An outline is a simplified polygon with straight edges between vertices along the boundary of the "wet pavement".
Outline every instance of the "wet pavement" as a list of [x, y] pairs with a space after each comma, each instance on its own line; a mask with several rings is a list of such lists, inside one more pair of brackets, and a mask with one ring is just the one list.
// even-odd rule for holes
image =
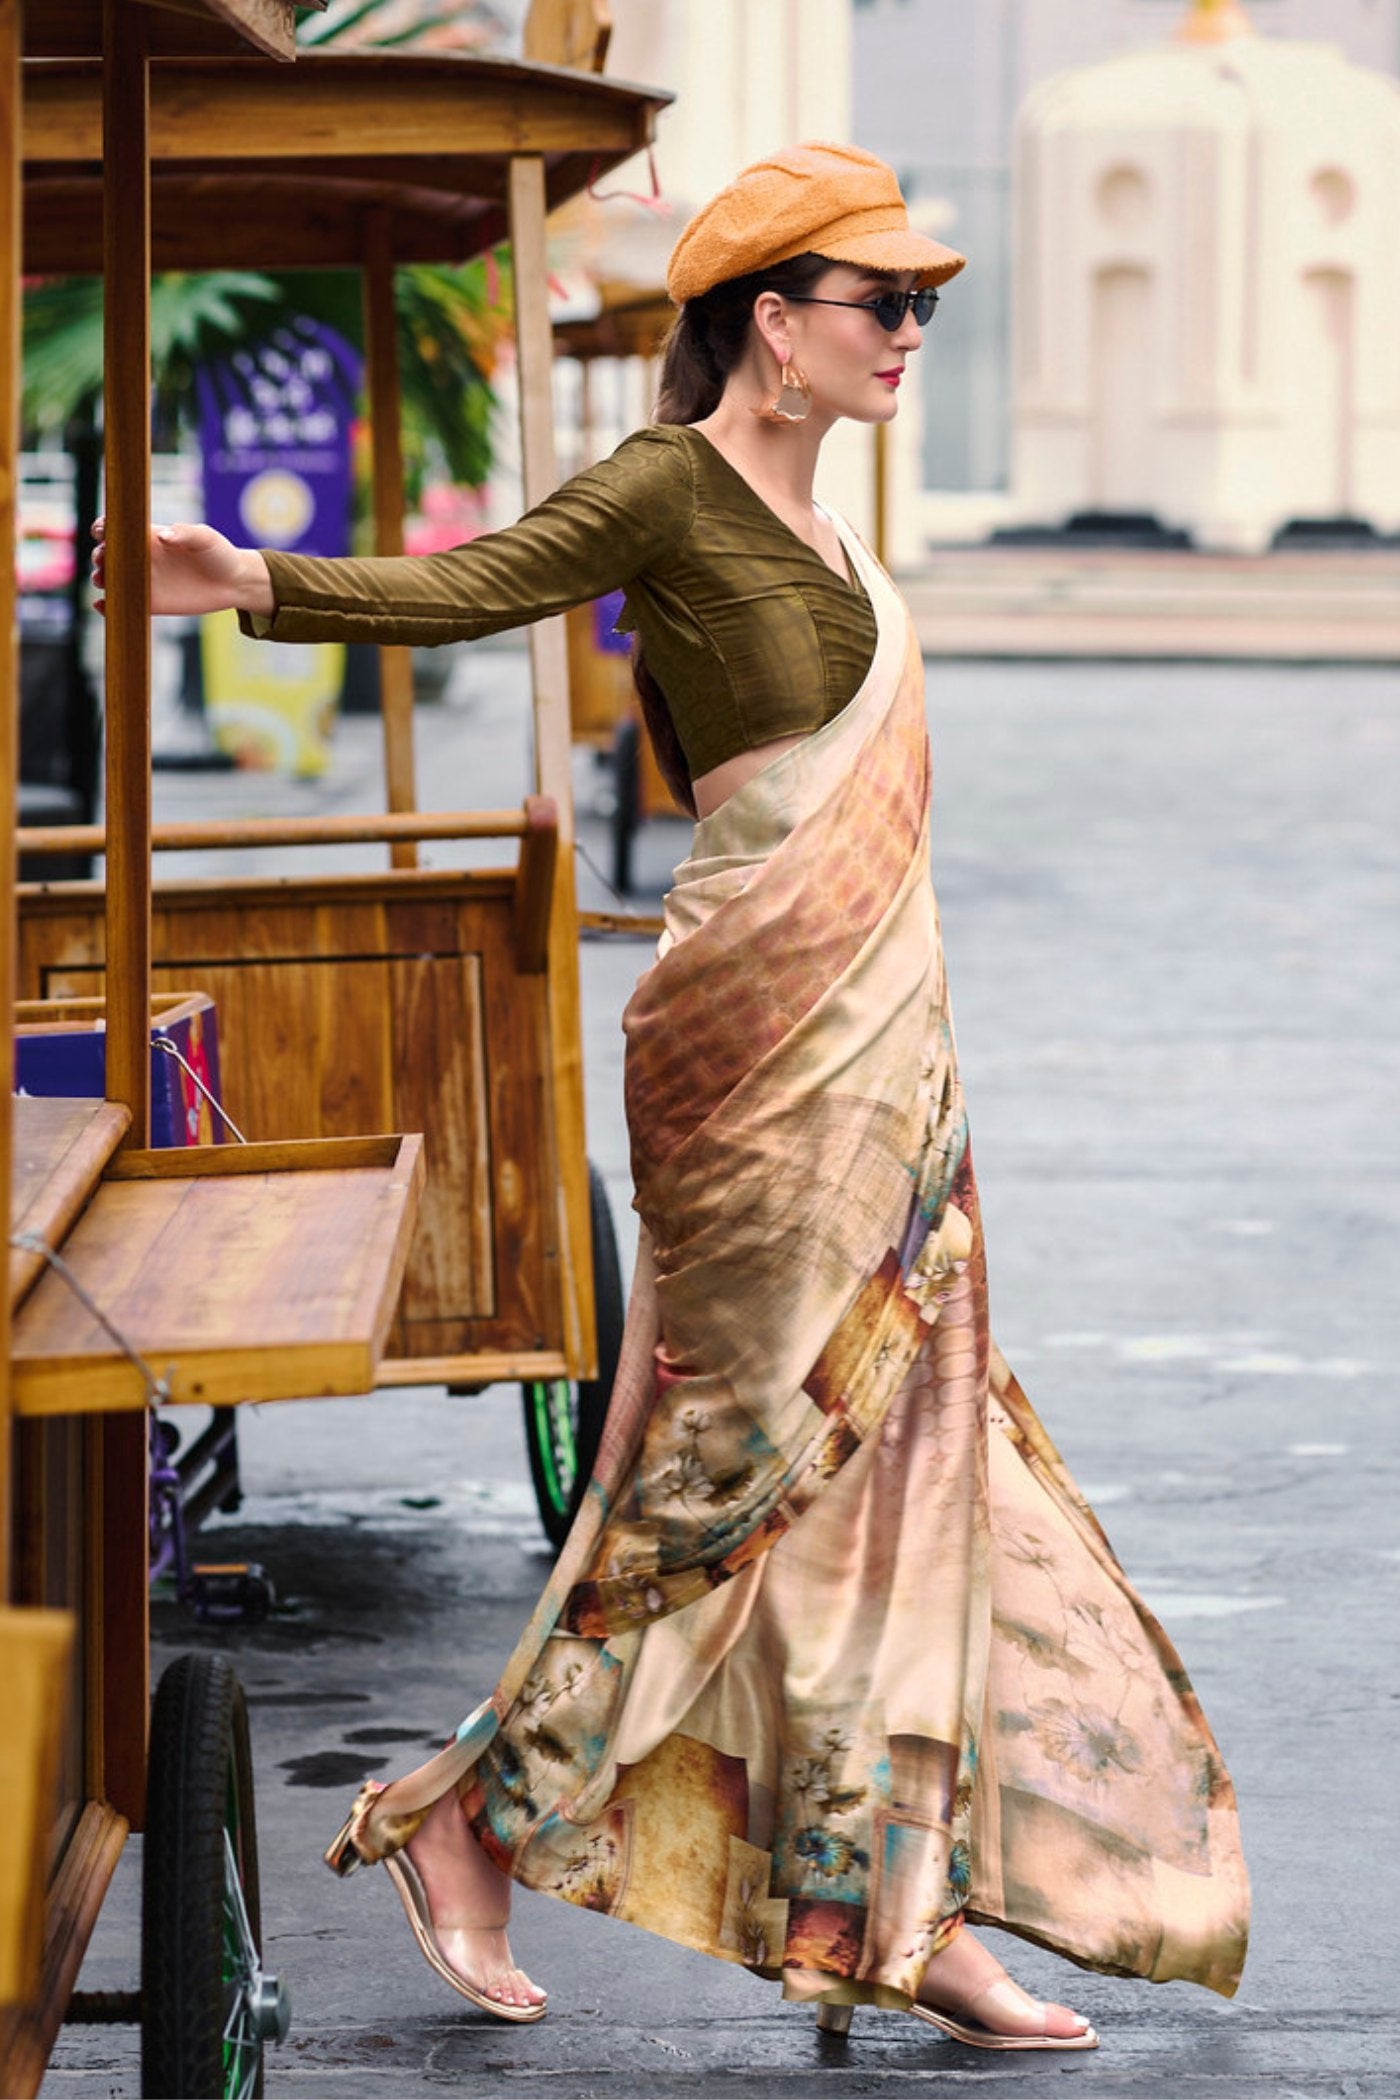
[[[549, 1566], [529, 1495], [516, 1394], [401, 1393], [244, 1411], [245, 1507], [207, 1543], [266, 1565], [281, 1599], [267, 1625], [203, 1633], [166, 1604], [156, 1610], [157, 1657], [210, 1643], [234, 1656], [253, 1712], [267, 1951], [293, 1993], [292, 2036], [268, 2058], [268, 2094], [362, 2096], [809, 2094], [1076, 2089], [1088, 2100], [1400, 2095], [1394, 1794], [1400, 1702], [1393, 1633], [1400, 1569], [1393, 1364], [1400, 1359], [1397, 888], [1400, 859], [1400, 693], [1383, 669], [945, 664], [929, 678], [937, 773], [934, 856], [989, 1240], [995, 1331], [1143, 1592], [1179, 1644], [1236, 1778], [1257, 1899], [1255, 1947], [1237, 2000], [1077, 1973], [1032, 1948], [997, 1942], [1021, 1979], [1090, 2013], [1104, 2040], [1092, 2057], [996, 2057], [956, 2047], [896, 2016], [858, 2012], [849, 2042], [829, 2041], [767, 1984], [529, 1892], [517, 1900], [516, 1950], [552, 1993], [546, 2022], [512, 2030], [458, 2007], [416, 1953], [385, 1875], [334, 1882], [318, 1862], [360, 1776], [412, 1764], [488, 1689]], [[464, 656], [445, 705], [419, 711], [425, 775], [442, 802], [512, 800], [524, 784], [523, 654], [481, 648]], [[645, 952], [592, 943], [583, 950], [591, 1150], [606, 1175], [625, 1248], [630, 1241], [617, 1017]], [[265, 780], [162, 775], [161, 816], [366, 807], [373, 800], [376, 724], [342, 723], [332, 778], [319, 789]], [[67, 2029], [44, 2095], [137, 2093], [136, 2038], [122, 2029]], [[90, 1988], [134, 1983], [138, 1846], [129, 1847], [82, 1980]], [[666, 822], [643, 835], [637, 864], [655, 896], [686, 835]], [[591, 759], [578, 758], [584, 841], [596, 861], [606, 854]], [[606, 900], [585, 868], [585, 901]]]

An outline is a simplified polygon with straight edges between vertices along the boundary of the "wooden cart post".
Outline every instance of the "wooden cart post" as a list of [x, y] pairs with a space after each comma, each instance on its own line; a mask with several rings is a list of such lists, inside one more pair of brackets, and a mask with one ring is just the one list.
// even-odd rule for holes
[[[107, 855], [106, 946], [108, 965], [106, 1095], [131, 1113], [126, 1142], [142, 1148], [149, 1143], [151, 939], [150, 522], [150, 194], [149, 71], [146, 12], [117, 0], [103, 0], [103, 198], [105, 407], [104, 440], [107, 513], [106, 762]], [[135, 1413], [92, 1424], [98, 1507], [93, 1513], [100, 1544], [99, 1642], [93, 1647], [90, 1693], [102, 1717], [93, 1739], [87, 1791], [142, 1828], [149, 1701], [147, 1424]]]
[[[382, 556], [402, 554], [405, 508], [392, 220], [389, 208], [380, 205], [367, 214], [363, 279], [372, 454], [372, 483], [375, 553]], [[397, 813], [416, 810], [412, 660], [407, 647], [381, 646], [378, 651], [387, 810]], [[419, 863], [416, 843], [405, 839], [391, 844], [389, 861], [394, 868], [411, 868]]]
[[[550, 924], [550, 1037], [560, 1185], [558, 1219], [565, 1283], [566, 1345], [580, 1362], [594, 1362], [596, 1347], [584, 1116], [567, 643], [562, 617], [534, 623], [529, 635], [534, 694], [536, 792], [552, 798], [559, 813], [559, 859]], [[522, 467], [526, 506], [542, 501], [558, 484], [553, 401], [553, 343], [548, 304], [544, 167], [537, 157], [517, 156], [510, 162], [509, 197], [518, 354]]]
[[[20, 0], [0, 0], [0, 1044], [8, 1058], [16, 984], [15, 859], [9, 848], [16, 822], [18, 759], [18, 651], [16, 595], [16, 525], [19, 437], [18, 402], [21, 364], [20, 61]], [[8, 1291], [0, 1294], [0, 1339], [5, 1344], [0, 1369], [0, 1600], [11, 1596], [11, 1413], [8, 1369], [10, 1306]], [[12, 1094], [8, 1076], [0, 1094], [0, 1196], [9, 1215], [12, 1150]]]
[[[0, 1851], [0, 2012], [33, 2002], [40, 1985], [50, 1822], [57, 1789], [73, 1623], [69, 1613], [13, 1608], [13, 1428], [9, 1367], [11, 1292], [0, 1290], [0, 1680], [5, 1686], [5, 1718], [0, 1740], [0, 1809], [6, 1836]], [[9, 1061], [15, 986], [15, 858], [8, 848], [14, 831], [18, 766], [18, 662], [15, 571], [19, 430], [21, 267], [20, 225], [20, 0], [0, 0], [0, 848], [0, 1006], [0, 1052]], [[0, 1091], [0, 1195], [8, 1216], [13, 1158], [13, 1096], [8, 1083]]]

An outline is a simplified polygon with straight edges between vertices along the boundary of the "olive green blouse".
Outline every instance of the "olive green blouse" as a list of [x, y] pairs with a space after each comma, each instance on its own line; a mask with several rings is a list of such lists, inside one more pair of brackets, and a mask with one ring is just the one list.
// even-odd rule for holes
[[692, 777], [771, 739], [816, 729], [845, 708], [866, 676], [877, 639], [874, 611], [860, 582], [843, 579], [778, 517], [700, 431], [657, 424], [634, 433], [606, 460], [574, 476], [515, 524], [444, 553], [429, 556], [330, 560], [265, 551], [275, 600], [273, 616], [240, 615], [245, 633], [294, 643], [334, 639], [410, 645], [477, 638], [528, 623], [621, 588], [626, 600], [620, 627], [635, 628], [669, 705]]

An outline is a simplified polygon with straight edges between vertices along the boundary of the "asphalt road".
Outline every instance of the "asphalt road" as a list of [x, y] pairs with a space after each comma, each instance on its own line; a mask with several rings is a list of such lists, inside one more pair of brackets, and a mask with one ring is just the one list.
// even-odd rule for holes
[[[213, 1639], [235, 1656], [253, 1707], [269, 1960], [291, 1981], [294, 2030], [268, 2063], [269, 2094], [341, 2096], [782, 2094], [1043, 2090], [1184, 2100], [1398, 2095], [1395, 1612], [1400, 1579], [1394, 1367], [1400, 1361], [1397, 890], [1400, 837], [1400, 692], [1386, 670], [947, 663], [929, 677], [937, 773], [934, 856], [988, 1231], [996, 1333], [1146, 1596], [1180, 1645], [1237, 1781], [1256, 1896], [1255, 1947], [1237, 2000], [1086, 1975], [1011, 1941], [998, 1947], [1032, 1989], [1065, 1994], [1094, 2018], [1104, 2045], [1089, 2058], [995, 2058], [945, 2043], [897, 2016], [858, 2013], [849, 2043], [827, 2041], [769, 1986], [618, 1924], [524, 1893], [517, 1904], [516, 1947], [552, 1994], [542, 2026], [511, 2031], [459, 2008], [417, 1955], [384, 1875], [334, 1883], [318, 1862], [360, 1775], [410, 1763], [488, 1689], [548, 1566], [528, 1495], [516, 1395], [408, 1394], [268, 1407], [244, 1414], [245, 1510], [210, 1541], [266, 1563], [283, 1605], [265, 1628], [208, 1635], [158, 1610], [160, 1656]], [[440, 802], [511, 799], [524, 784], [524, 657], [480, 648], [462, 658], [445, 705], [420, 712], [425, 777]], [[583, 950], [591, 1144], [629, 1236], [618, 1013], [645, 954], [599, 944]], [[347, 721], [324, 786], [162, 775], [159, 815], [364, 807], [374, 800], [375, 724]], [[101, 2096], [138, 2091], [134, 2037], [120, 2029], [68, 2029], [43, 2094]], [[137, 1846], [130, 1846], [86, 1969], [87, 1985], [133, 1982]], [[658, 893], [685, 833], [661, 822], [643, 837], [638, 866]], [[602, 824], [585, 815], [585, 845], [602, 857]]]

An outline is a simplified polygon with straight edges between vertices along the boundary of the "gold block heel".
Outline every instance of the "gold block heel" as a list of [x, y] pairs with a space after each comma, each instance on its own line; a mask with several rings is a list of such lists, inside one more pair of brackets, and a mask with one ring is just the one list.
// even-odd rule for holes
[[849, 2004], [834, 2004], [826, 2003], [818, 2006], [816, 2013], [816, 2025], [819, 2032], [839, 2037], [847, 2036], [851, 2026], [854, 2007]]
[[349, 1816], [323, 1855], [324, 1863], [340, 1878], [347, 1877], [361, 1865], [369, 1862], [376, 1856], [363, 1848], [365, 1828], [376, 1796], [384, 1790], [377, 1782], [366, 1782], [355, 1799]]

